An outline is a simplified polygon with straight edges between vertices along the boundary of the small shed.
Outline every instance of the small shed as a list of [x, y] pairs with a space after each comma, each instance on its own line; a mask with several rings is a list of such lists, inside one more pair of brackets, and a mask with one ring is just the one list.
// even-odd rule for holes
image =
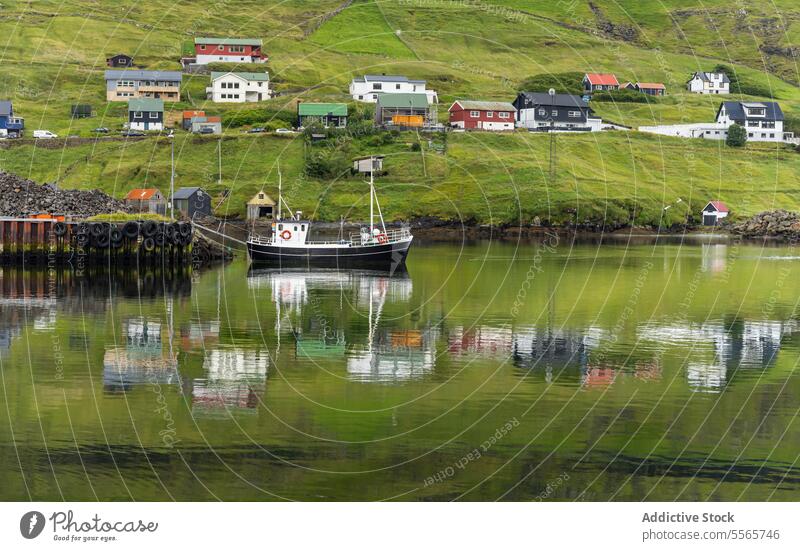
[[165, 196], [156, 188], [138, 188], [130, 191], [126, 196], [124, 200], [130, 206], [138, 213], [151, 213], [165, 215], [167, 202]]
[[221, 134], [222, 130], [221, 117], [217, 116], [204, 116], [202, 117], [193, 117], [191, 120], [191, 124], [190, 129], [192, 133], [209, 134]]
[[728, 216], [729, 212], [729, 209], [725, 203], [721, 201], [709, 201], [702, 211], [703, 226], [716, 226], [720, 220]]
[[87, 104], [73, 104], [70, 109], [70, 113], [72, 118], [87, 118], [92, 117], [93, 113], [91, 105]]
[[247, 207], [247, 220], [269, 219], [273, 219], [276, 203], [272, 198], [262, 191], [260, 191], [255, 195], [246, 203]]
[[133, 58], [125, 54], [119, 54], [106, 58], [107, 66], [114, 68], [125, 68], [133, 66]]
[[371, 156], [358, 158], [353, 161], [353, 172], [358, 173], [371, 173], [369, 172], [377, 173], [382, 172], [384, 155]]
[[198, 215], [211, 215], [212, 211], [211, 196], [199, 187], [183, 187], [176, 190], [172, 198], [173, 209], [178, 212], [191, 219]]
[[184, 130], [190, 130], [192, 125], [192, 119], [199, 117], [206, 117], [205, 111], [201, 110], [186, 110], [182, 112], [182, 121], [181, 125]]

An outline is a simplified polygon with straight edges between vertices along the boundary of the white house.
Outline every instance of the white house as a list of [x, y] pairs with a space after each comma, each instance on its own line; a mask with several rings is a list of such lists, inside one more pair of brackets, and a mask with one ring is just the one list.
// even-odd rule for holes
[[424, 93], [428, 98], [428, 104], [438, 103], [438, 97], [435, 91], [426, 89], [426, 80], [411, 80], [404, 76], [394, 75], [363, 75], [365, 76], [353, 79], [350, 85], [349, 92], [353, 99], [359, 101], [372, 103], [376, 103], [380, 94], [401, 93]]
[[784, 114], [777, 102], [748, 102], [726, 101], [721, 104], [716, 117], [717, 123], [728, 127], [735, 123], [746, 128], [748, 141], [764, 141], [775, 142], [790, 141], [794, 137], [792, 132], [784, 133]]
[[720, 220], [728, 216], [729, 212], [729, 209], [725, 203], [721, 201], [709, 201], [702, 211], [703, 226], [714, 226], [718, 224]]
[[216, 103], [234, 103], [257, 102], [269, 99], [271, 93], [269, 87], [269, 76], [267, 72], [260, 73], [240, 72], [211, 72], [211, 85], [206, 89], [207, 97]]
[[705, 94], [730, 94], [730, 81], [727, 75], [722, 73], [695, 72], [687, 83], [687, 90], [694, 93]]

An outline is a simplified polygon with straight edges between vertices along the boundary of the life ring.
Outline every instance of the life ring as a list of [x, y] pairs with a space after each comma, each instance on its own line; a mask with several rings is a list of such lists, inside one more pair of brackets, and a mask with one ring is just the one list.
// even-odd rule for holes
[[280, 236], [283, 240], [287, 240], [291, 239], [292, 236], [291, 231], [287, 230], [283, 230], [280, 234]]
[[388, 238], [386, 234], [382, 233], [381, 233], [376, 236], [376, 238], [379, 244], [385, 244], [388, 242]]

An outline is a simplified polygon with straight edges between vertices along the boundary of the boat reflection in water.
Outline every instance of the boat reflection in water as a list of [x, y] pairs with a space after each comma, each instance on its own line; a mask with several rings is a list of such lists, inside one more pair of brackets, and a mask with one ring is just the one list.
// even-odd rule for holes
[[[348, 270], [279, 270], [251, 268], [248, 274], [248, 285], [252, 291], [268, 290], [276, 309], [275, 333], [294, 336], [296, 357], [312, 362], [336, 359], [343, 362], [349, 379], [367, 382], [393, 382], [421, 377], [433, 371], [438, 330], [433, 327], [409, 327], [408, 311], [413, 289], [412, 279], [406, 271], [396, 271], [391, 275], [384, 271]], [[386, 307], [398, 310], [387, 316]]]

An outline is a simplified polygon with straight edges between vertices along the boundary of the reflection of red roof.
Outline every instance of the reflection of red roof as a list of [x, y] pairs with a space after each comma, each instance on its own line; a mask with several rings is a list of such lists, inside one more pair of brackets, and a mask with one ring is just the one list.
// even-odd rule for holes
[[654, 83], [640, 82], [638, 83], [637, 83], [639, 88], [650, 89], [665, 89], [665, 88], [664, 84], [660, 83]]
[[587, 73], [586, 77], [592, 85], [618, 85], [619, 83], [615, 75], [614, 74], [592, 73]]
[[721, 212], [729, 212], [729, 209], [725, 203], [721, 201], [710, 201], [706, 207], [709, 205], [713, 206], [716, 211]]
[[126, 200], [146, 200], [152, 198], [153, 195], [159, 191], [155, 188], [140, 188], [131, 190], [125, 197]]

